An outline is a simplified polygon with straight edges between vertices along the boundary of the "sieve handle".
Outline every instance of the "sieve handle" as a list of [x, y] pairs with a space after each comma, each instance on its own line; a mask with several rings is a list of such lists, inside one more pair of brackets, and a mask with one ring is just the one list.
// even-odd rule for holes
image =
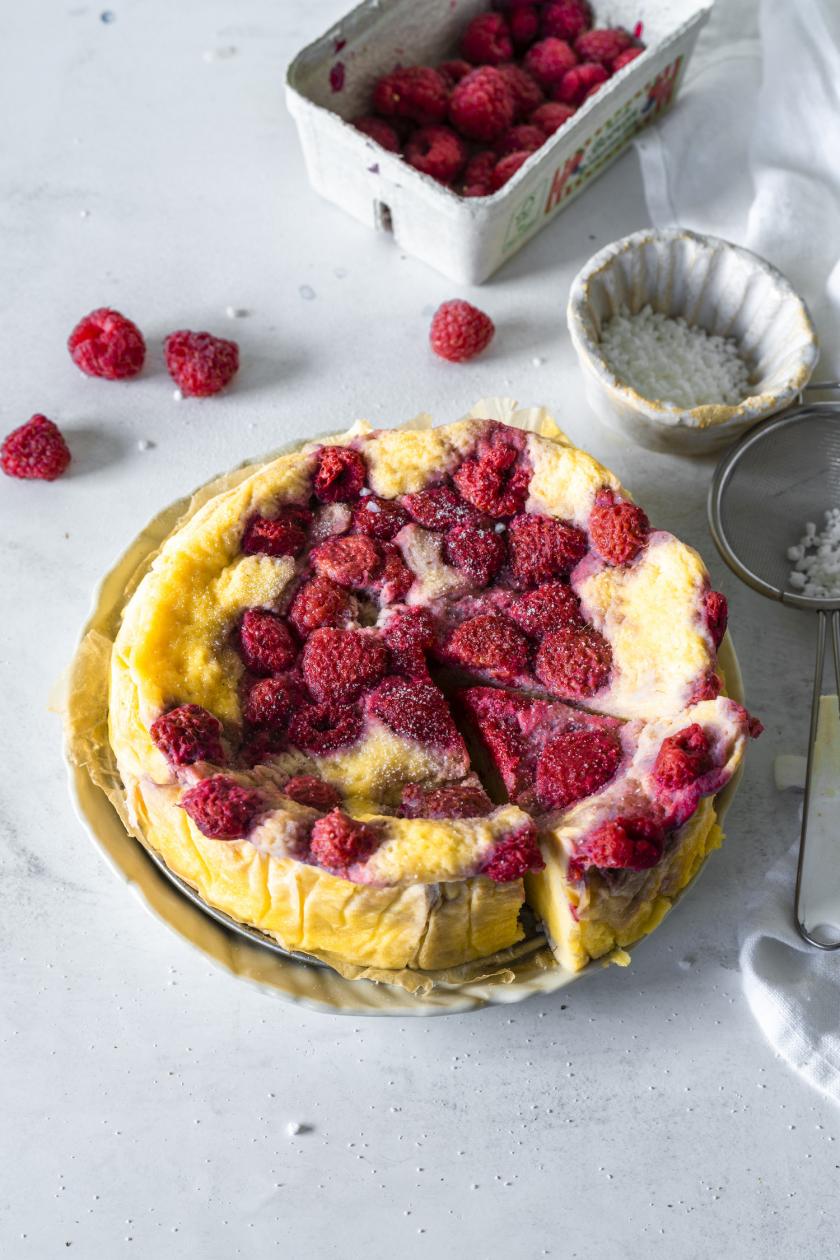
[[812, 383], [804, 387], [800, 392], [798, 401], [803, 402], [806, 394], [816, 391], [840, 391], [840, 381], [826, 381], [820, 382]]
[[[826, 912], [825, 896], [837, 891], [840, 862], [840, 801], [837, 794], [836, 765], [831, 765], [831, 752], [837, 749], [840, 735], [840, 609], [817, 612], [818, 625], [817, 644], [804, 801], [795, 894], [795, 919], [798, 932], [807, 943], [826, 952], [840, 949], [840, 901]], [[822, 681], [829, 619], [831, 624], [832, 649], [838, 704], [822, 705]], [[806, 885], [811, 895], [815, 886], [820, 889], [820, 905], [809, 912], [804, 904]], [[834, 740], [826, 739], [821, 743], [819, 756], [817, 750], [821, 722], [834, 724]], [[813, 848], [813, 839], [818, 841], [818, 848]]]

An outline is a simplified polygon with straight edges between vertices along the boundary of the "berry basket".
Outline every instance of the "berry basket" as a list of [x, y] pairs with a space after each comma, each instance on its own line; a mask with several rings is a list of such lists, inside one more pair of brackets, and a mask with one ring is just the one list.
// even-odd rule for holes
[[287, 71], [287, 102], [298, 128], [309, 179], [317, 191], [372, 228], [392, 234], [399, 247], [458, 282], [482, 283], [539, 231], [619, 155], [639, 130], [661, 115], [675, 99], [698, 34], [709, 15], [713, 0], [617, 0], [595, 5], [597, 24], [632, 28], [641, 21], [645, 51], [613, 77], [492, 196], [464, 198], [420, 172], [351, 126], [348, 120], [370, 112], [371, 93], [378, 78], [398, 65], [435, 64], [456, 55], [461, 34], [471, 18], [488, 9], [488, 0], [365, 0], [319, 39], [300, 52]]

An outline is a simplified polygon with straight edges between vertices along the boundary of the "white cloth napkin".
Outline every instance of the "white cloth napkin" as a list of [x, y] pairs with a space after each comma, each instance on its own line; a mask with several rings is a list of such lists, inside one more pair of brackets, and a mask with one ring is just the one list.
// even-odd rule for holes
[[[671, 113], [637, 139], [649, 213], [655, 227], [679, 225], [718, 235], [747, 246], [779, 267], [808, 302], [822, 341], [819, 379], [840, 378], [840, 2], [833, 0], [719, 0], [701, 36], [683, 92]], [[792, 914], [796, 845], [763, 881], [745, 918], [740, 957], [744, 992], [752, 1012], [770, 1043], [804, 1079], [840, 1104], [840, 953], [827, 954], [805, 945], [794, 928]]]

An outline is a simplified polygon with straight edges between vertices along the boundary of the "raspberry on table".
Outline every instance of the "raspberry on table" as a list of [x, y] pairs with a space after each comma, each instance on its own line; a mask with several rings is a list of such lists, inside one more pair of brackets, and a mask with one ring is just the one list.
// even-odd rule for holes
[[360, 500], [354, 509], [352, 523], [355, 530], [381, 541], [390, 541], [410, 520], [408, 512], [397, 500], [381, 498], [375, 495], [368, 495]]
[[98, 308], [81, 319], [71, 333], [68, 342], [68, 348], [75, 365], [87, 375], [112, 380], [128, 379], [137, 375], [143, 367], [146, 351], [144, 338], [135, 324], [120, 313], [109, 308]]
[[313, 578], [302, 586], [296, 594], [289, 609], [289, 620], [300, 636], [304, 638], [314, 630], [329, 626], [336, 626], [347, 617], [351, 606], [351, 600], [348, 592], [325, 576], [318, 575]]
[[426, 608], [405, 608], [397, 611], [388, 619], [383, 632], [383, 637], [388, 647], [394, 669], [409, 675], [422, 677], [428, 673], [425, 653], [435, 645], [436, 634], [433, 616]]
[[[277, 557], [298, 555], [306, 546], [307, 535], [303, 517], [296, 512], [282, 510], [275, 519], [257, 516], [250, 520], [243, 535], [242, 549], [245, 554], [265, 554]], [[305, 513], [310, 519], [312, 514]]]
[[613, 565], [626, 564], [635, 558], [646, 544], [650, 529], [648, 518], [641, 508], [621, 498], [608, 489], [598, 490], [589, 519], [589, 533], [593, 547], [604, 560]]
[[501, 13], [488, 12], [478, 14], [468, 25], [461, 39], [461, 51], [465, 59], [476, 65], [496, 66], [511, 59], [513, 55], [513, 46], [510, 29], [507, 21]]
[[511, 128], [495, 143], [496, 152], [502, 157], [512, 154], [523, 152], [533, 152], [544, 144], [546, 139], [545, 132], [537, 125], [522, 123]]
[[514, 106], [514, 123], [524, 121], [545, 99], [543, 91], [535, 78], [519, 65], [510, 63], [499, 67], [498, 72], [504, 79], [512, 95]]
[[496, 882], [503, 883], [519, 879], [527, 873], [543, 869], [545, 864], [537, 840], [537, 834], [533, 823], [529, 821], [515, 833], [501, 841], [496, 847], [491, 858], [484, 864], [481, 873]]
[[665, 836], [661, 828], [653, 819], [642, 817], [619, 817], [600, 826], [587, 836], [568, 864], [568, 877], [573, 883], [582, 879], [587, 868], [642, 870], [655, 866], [661, 859]]
[[530, 123], [539, 126], [547, 137], [552, 135], [570, 119], [576, 112], [575, 108], [562, 102], [551, 101], [541, 105], [534, 110], [529, 119]]
[[545, 809], [562, 809], [598, 791], [614, 776], [621, 759], [621, 745], [616, 736], [606, 731], [578, 730], [559, 734], [547, 742], [538, 759], [536, 773], [536, 792], [539, 803]]
[[527, 667], [529, 655], [528, 641], [516, 624], [504, 614], [481, 614], [461, 623], [448, 641], [447, 653], [459, 663], [468, 667], [485, 671], [502, 681], [511, 681]]
[[379, 79], [373, 91], [373, 107], [376, 113], [388, 118], [393, 117], [411, 120], [421, 126], [429, 126], [442, 122], [446, 116], [449, 93], [447, 83], [439, 72], [429, 67], [416, 66], [399, 68]]
[[540, 17], [538, 7], [534, 4], [523, 4], [512, 9], [508, 18], [511, 39], [514, 47], [520, 53], [529, 47], [538, 36], [540, 24]]
[[510, 180], [525, 163], [532, 154], [533, 150], [514, 151], [501, 158], [497, 163], [491, 177], [491, 192], [496, 192]]
[[318, 864], [339, 875], [346, 875], [349, 867], [356, 863], [365, 861], [379, 845], [379, 838], [373, 828], [349, 816], [337, 808], [323, 818], [316, 820], [312, 828], [309, 851]]
[[307, 641], [302, 654], [303, 676], [312, 695], [321, 703], [347, 704], [355, 700], [365, 691], [373, 687], [388, 672], [388, 654], [384, 645], [373, 635], [354, 630], [323, 628], [314, 631]]
[[383, 556], [382, 545], [364, 534], [328, 538], [311, 553], [311, 559], [317, 573], [328, 578], [338, 585], [352, 589], [364, 589], [370, 587], [376, 577], [380, 576], [383, 566]]
[[150, 728], [151, 737], [156, 746], [173, 766], [191, 765], [199, 761], [205, 761], [221, 764], [225, 761], [221, 741], [222, 723], [204, 707], [189, 703], [174, 708], [158, 717]]
[[361, 454], [351, 448], [343, 446], [323, 446], [318, 453], [318, 464], [313, 481], [313, 487], [316, 497], [324, 503], [331, 503], [356, 500], [364, 487], [367, 474], [365, 462]]
[[520, 461], [521, 447], [516, 440], [495, 427], [490, 436], [479, 443], [477, 456], [464, 460], [455, 473], [453, 479], [462, 496], [475, 507], [493, 517], [511, 516], [523, 510], [530, 481], [530, 470]]
[[396, 153], [400, 152], [400, 141], [395, 129], [383, 119], [372, 116], [363, 116], [353, 120], [352, 124], [356, 129], [375, 141], [388, 151]]
[[250, 688], [246, 698], [243, 710], [244, 720], [250, 725], [281, 730], [285, 729], [290, 713], [300, 699], [300, 689], [290, 679], [278, 677], [267, 677], [261, 679]]
[[482, 66], [464, 77], [454, 88], [449, 99], [449, 120], [458, 132], [468, 139], [476, 141], [493, 141], [512, 125], [515, 108], [513, 94], [503, 74], [492, 66]]
[[580, 601], [568, 584], [557, 581], [545, 583], [532, 590], [518, 596], [507, 609], [507, 613], [529, 637], [539, 639], [551, 631], [567, 625], [581, 624]]
[[575, 49], [581, 62], [596, 62], [607, 68], [623, 52], [633, 46], [634, 40], [630, 33], [620, 28], [603, 28], [584, 32], [575, 39]]
[[467, 152], [464, 142], [451, 128], [443, 125], [420, 128], [414, 131], [406, 144], [404, 154], [406, 161], [417, 170], [446, 185], [451, 184], [461, 172], [467, 160]]
[[462, 748], [462, 742], [442, 693], [432, 684], [419, 679], [390, 675], [366, 696], [366, 710], [403, 738], [412, 740], [426, 746], [431, 745], [447, 748]]
[[447, 483], [404, 495], [402, 502], [414, 521], [425, 529], [440, 531], [446, 530], [463, 521], [473, 519], [476, 511]]
[[341, 804], [341, 797], [339, 793], [334, 787], [315, 775], [307, 774], [301, 774], [291, 777], [282, 788], [283, 793], [299, 804], [326, 812]]
[[480, 353], [488, 346], [494, 335], [495, 327], [490, 317], [466, 301], [456, 299], [445, 302], [439, 306], [433, 317], [430, 328], [430, 343], [433, 350], [439, 357], [455, 363], [467, 361]]
[[8, 434], [0, 447], [0, 467], [6, 475], [20, 479], [32, 479], [53, 481], [63, 474], [71, 461], [71, 453], [57, 425], [42, 414], [35, 414], [25, 423]]
[[508, 535], [508, 549], [512, 574], [515, 584], [521, 587], [538, 586], [555, 578], [567, 576], [587, 552], [587, 541], [585, 533], [570, 522], [536, 514], [523, 514], [515, 517], [510, 523]]
[[624, 50], [617, 55], [609, 65], [613, 74], [617, 74], [622, 69], [640, 56], [644, 50], [642, 47], [632, 47]]
[[472, 522], [463, 522], [452, 527], [445, 536], [444, 553], [447, 563], [459, 569], [478, 587], [485, 587], [504, 564], [506, 549], [504, 539], [493, 528]]
[[573, 41], [591, 27], [593, 22], [593, 15], [591, 7], [585, 0], [552, 0], [542, 6], [541, 27], [543, 36], [553, 36], [564, 40]]
[[524, 67], [536, 80], [544, 90], [551, 90], [559, 84], [567, 72], [577, 65], [578, 58], [572, 48], [565, 40], [549, 37], [531, 46], [525, 55], [523, 62]]
[[715, 647], [719, 647], [726, 632], [728, 620], [728, 603], [726, 597], [721, 593], [710, 589], [704, 596], [704, 610], [708, 629]]
[[560, 627], [548, 633], [543, 639], [538, 650], [535, 663], [535, 672], [546, 687], [561, 698], [583, 699], [592, 696], [608, 683], [612, 667], [612, 651], [608, 642], [594, 627], [587, 625]]
[[297, 655], [297, 646], [286, 624], [279, 615], [264, 609], [253, 608], [246, 611], [241, 624], [239, 637], [241, 653], [246, 666], [254, 673], [261, 675], [269, 675], [286, 671], [294, 662]]
[[711, 749], [708, 737], [700, 724], [695, 722], [663, 740], [653, 767], [652, 776], [658, 787], [663, 790], [676, 791], [693, 783], [711, 768]]
[[244, 838], [251, 830], [259, 814], [265, 811], [266, 803], [259, 792], [244, 787], [224, 775], [215, 775], [201, 781], [183, 794], [180, 803], [200, 831], [207, 837], [222, 840], [234, 840]]
[[164, 353], [167, 370], [184, 397], [208, 397], [216, 394], [229, 384], [239, 368], [239, 351], [237, 343], [213, 335], [208, 332], [194, 332], [186, 330], [179, 330], [167, 336], [164, 342]]
[[357, 742], [361, 735], [363, 726], [362, 716], [356, 708], [346, 705], [328, 703], [316, 705], [305, 705], [293, 711], [288, 730], [288, 743], [313, 756], [322, 757]]
[[610, 76], [601, 64], [592, 62], [581, 64], [568, 71], [554, 89], [553, 94], [556, 100], [577, 107], [591, 94], [598, 89]]
[[463, 59], [450, 59], [438, 65], [437, 70], [450, 90], [463, 78], [475, 68], [470, 62]]

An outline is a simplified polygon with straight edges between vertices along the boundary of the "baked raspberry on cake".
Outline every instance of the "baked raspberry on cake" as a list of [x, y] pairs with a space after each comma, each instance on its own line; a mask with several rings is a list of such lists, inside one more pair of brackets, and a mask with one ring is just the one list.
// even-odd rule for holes
[[364, 426], [253, 468], [204, 502], [166, 541], [126, 607], [111, 663], [110, 734], [134, 829], [207, 903], [272, 936], [285, 947], [382, 976], [408, 968], [435, 973], [496, 955], [523, 940], [526, 902], [539, 917], [559, 961], [575, 969], [644, 933], [662, 914], [716, 839], [713, 797], [738, 768], [750, 727], [746, 712], [723, 696], [716, 658], [727, 614], [696, 552], [651, 524], [607, 469], [569, 443], [488, 420], [469, 419], [437, 429], [374, 431]]

